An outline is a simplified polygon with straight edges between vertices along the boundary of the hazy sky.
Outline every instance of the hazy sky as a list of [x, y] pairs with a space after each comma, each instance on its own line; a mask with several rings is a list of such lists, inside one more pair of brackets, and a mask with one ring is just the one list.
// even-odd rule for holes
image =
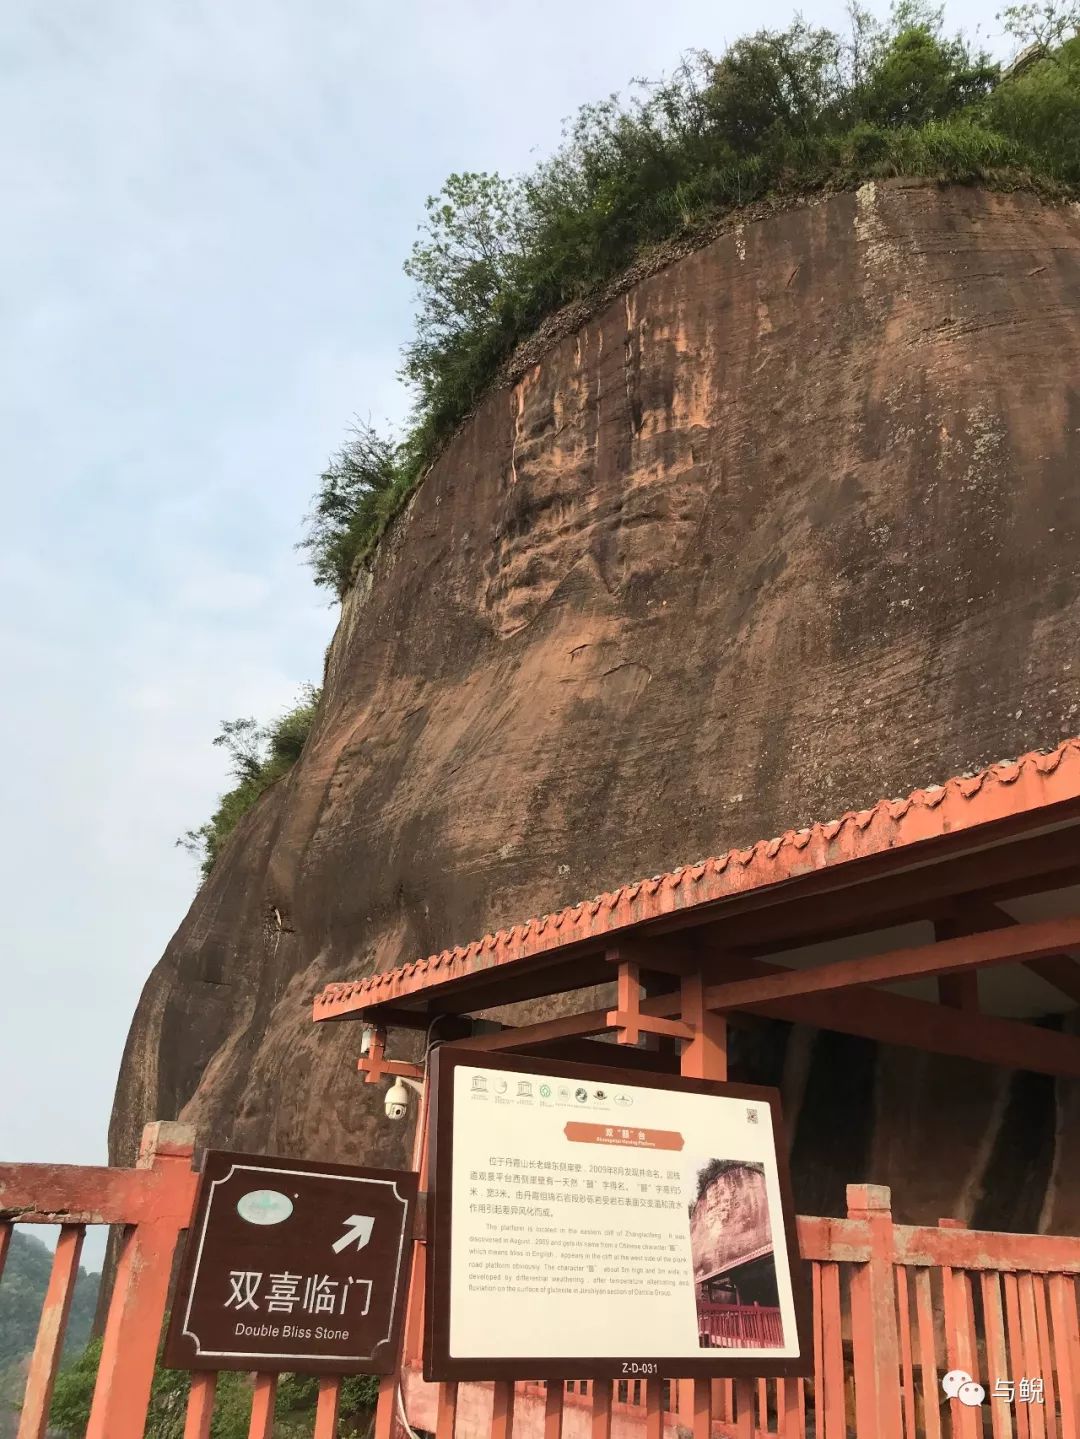
[[[791, 7], [769, 0], [748, 9], [693, 0], [547, 1], [543, 5], [285, 0], [59, 0], [41, 7], [15, 1], [0, 18], [0, 455], [3, 495], [0, 535], [0, 725], [5, 823], [0, 844], [3, 938], [0, 1002], [0, 1159], [102, 1162], [116, 1068], [139, 989], [191, 900], [197, 873], [174, 838], [207, 817], [227, 779], [223, 755], [210, 744], [223, 717], [276, 715], [304, 681], [317, 679], [335, 617], [292, 548], [321, 464], [340, 441], [353, 415], [398, 419], [408, 406], [394, 373], [411, 323], [412, 289], [400, 271], [427, 196], [455, 168], [516, 170], [552, 148], [565, 115], [641, 74], [658, 75], [690, 47], [718, 48], [750, 26], [787, 23]], [[997, 30], [991, 11], [951, 6], [950, 21]], [[839, 23], [840, 4], [806, 6], [807, 19]]]

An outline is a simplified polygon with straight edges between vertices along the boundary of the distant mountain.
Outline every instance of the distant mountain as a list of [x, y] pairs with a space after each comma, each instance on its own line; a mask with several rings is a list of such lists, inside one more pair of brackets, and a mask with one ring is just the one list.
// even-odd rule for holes
[[[39, 1239], [16, 1228], [0, 1282], [0, 1439], [14, 1431], [13, 1407], [20, 1401], [25, 1363], [33, 1348], [54, 1253]], [[65, 1341], [65, 1358], [78, 1353], [88, 1342], [101, 1277], [80, 1267], [72, 1302]]]

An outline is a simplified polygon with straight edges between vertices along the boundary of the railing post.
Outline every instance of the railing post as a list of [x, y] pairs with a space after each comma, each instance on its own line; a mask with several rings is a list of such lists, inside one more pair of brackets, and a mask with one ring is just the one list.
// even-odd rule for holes
[[427, 1251], [429, 1162], [427, 1125], [429, 1104], [428, 1082], [426, 1078], [421, 1095], [413, 1146], [412, 1166], [418, 1172], [419, 1208], [413, 1241], [400, 1370], [404, 1370], [410, 1361], [419, 1361], [422, 1357]]
[[323, 1375], [319, 1378], [317, 1405], [314, 1432], [314, 1439], [335, 1439], [339, 1416], [341, 1381], [340, 1377]]
[[85, 1233], [83, 1225], [66, 1225], [62, 1228], [53, 1262], [34, 1348], [30, 1362], [18, 1432], [18, 1439], [45, 1439], [49, 1410], [78, 1272], [78, 1263]]
[[851, 1278], [851, 1313], [857, 1433], [880, 1439], [901, 1439], [900, 1361], [897, 1328], [894, 1266], [894, 1243], [890, 1190], [885, 1186], [859, 1184], [847, 1186], [848, 1219], [866, 1222], [869, 1231], [870, 1261], [855, 1268]]
[[[947, 1369], [962, 1369], [978, 1377], [976, 1337], [972, 1293], [968, 1273], [944, 1264], [941, 1269]], [[978, 1439], [982, 1431], [982, 1421], [975, 1409], [950, 1400], [953, 1439]], [[938, 1228], [961, 1230], [966, 1226], [959, 1218], [944, 1218], [939, 1220]]]
[[173, 1256], [179, 1232], [190, 1223], [192, 1194], [191, 1172], [195, 1133], [189, 1126], [161, 1121], [144, 1127], [136, 1169], [150, 1169], [162, 1180], [155, 1192], [155, 1219], [128, 1227], [124, 1233], [104, 1335], [100, 1365], [85, 1439], [142, 1439], [148, 1410], [159, 1339], [168, 1293]]
[[188, 1399], [183, 1439], [210, 1439], [218, 1376], [215, 1371], [192, 1374], [192, 1381]]
[[397, 1426], [396, 1407], [397, 1388], [401, 1371], [399, 1365], [399, 1372], [384, 1376], [380, 1379], [373, 1434], [375, 1439], [392, 1439]]
[[[681, 1019], [692, 1027], [693, 1037], [685, 1044], [680, 1061], [680, 1073], [686, 1076], [724, 1082], [728, 1077], [727, 1021], [724, 1016], [710, 1012], [705, 1005], [705, 988], [702, 972], [698, 970], [681, 978]], [[690, 1412], [691, 1426], [694, 1439], [708, 1439], [712, 1431], [712, 1388], [709, 1379], [695, 1379], [690, 1386], [692, 1405]], [[741, 1406], [747, 1393], [752, 1394], [751, 1381], [739, 1381], [737, 1389]]]

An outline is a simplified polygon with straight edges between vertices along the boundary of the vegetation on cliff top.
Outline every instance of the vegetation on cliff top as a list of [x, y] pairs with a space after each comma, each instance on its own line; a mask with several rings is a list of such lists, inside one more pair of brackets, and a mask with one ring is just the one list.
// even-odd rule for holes
[[[671, 77], [580, 109], [554, 155], [515, 179], [470, 172], [452, 175], [427, 205], [427, 217], [405, 268], [419, 290], [416, 332], [404, 349], [403, 375], [416, 395], [412, 425], [403, 437], [388, 437], [360, 423], [322, 474], [300, 547], [306, 552], [317, 582], [342, 597], [440, 449], [542, 322], [572, 301], [592, 302], [617, 277], [661, 246], [691, 246], [739, 207], [897, 175], [1031, 187], [1056, 195], [1080, 194], [1080, 0], [1015, 5], [998, 17], [1023, 51], [1006, 70], [963, 38], [944, 35], [941, 13], [920, 0], [899, 0], [882, 23], [855, 2], [846, 36], [797, 20], [785, 31], [761, 31], [738, 41], [718, 58], [702, 51], [689, 56]], [[250, 718], [226, 723], [213, 743], [229, 750], [236, 782], [208, 822], [179, 841], [199, 856], [205, 876], [240, 818], [297, 757], [314, 717], [318, 694], [311, 689], [293, 711], [266, 729]]]
[[615, 97], [581, 108], [555, 154], [524, 176], [455, 173], [427, 204], [427, 216], [405, 269], [418, 286], [417, 332], [404, 348], [403, 375], [416, 394], [413, 422], [405, 437], [391, 440], [361, 425], [326, 468], [302, 540], [318, 582], [341, 596], [440, 448], [507, 365], [518, 345], [561, 307], [594, 295], [652, 248], [701, 235], [724, 214], [751, 203], [902, 174], [948, 181], [1035, 185], [1055, 195], [1080, 191], [1080, 4], [1021, 4], [999, 16], [1007, 33], [1027, 48], [1007, 71], [963, 38], [944, 35], [941, 14], [919, 0], [899, 0], [886, 23], [855, 6], [847, 36], [797, 21], [783, 32], [762, 31], [738, 41], [718, 58], [703, 51], [689, 56], [670, 79], [637, 83], [628, 101]]

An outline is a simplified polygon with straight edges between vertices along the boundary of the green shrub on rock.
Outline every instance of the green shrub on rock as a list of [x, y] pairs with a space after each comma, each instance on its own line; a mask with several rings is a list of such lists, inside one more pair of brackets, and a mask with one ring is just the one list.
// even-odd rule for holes
[[341, 596], [446, 440], [506, 369], [517, 346], [568, 302], [587, 301], [656, 245], [707, 234], [709, 225], [740, 206], [891, 175], [1014, 186], [1071, 194], [1080, 189], [1080, 4], [1014, 4], [1000, 18], [1024, 49], [1022, 61], [1004, 70], [960, 36], [945, 36], [940, 12], [916, 0], [900, 0], [885, 23], [856, 6], [847, 36], [797, 21], [784, 31], [762, 31], [739, 40], [720, 57], [697, 51], [659, 83], [636, 82], [628, 99], [612, 98], [581, 108], [555, 154], [523, 177], [455, 173], [428, 203], [426, 217], [405, 269], [418, 288], [416, 333], [404, 348], [403, 374], [417, 397], [411, 428], [400, 444], [362, 425], [323, 473], [302, 543], [318, 582]]

